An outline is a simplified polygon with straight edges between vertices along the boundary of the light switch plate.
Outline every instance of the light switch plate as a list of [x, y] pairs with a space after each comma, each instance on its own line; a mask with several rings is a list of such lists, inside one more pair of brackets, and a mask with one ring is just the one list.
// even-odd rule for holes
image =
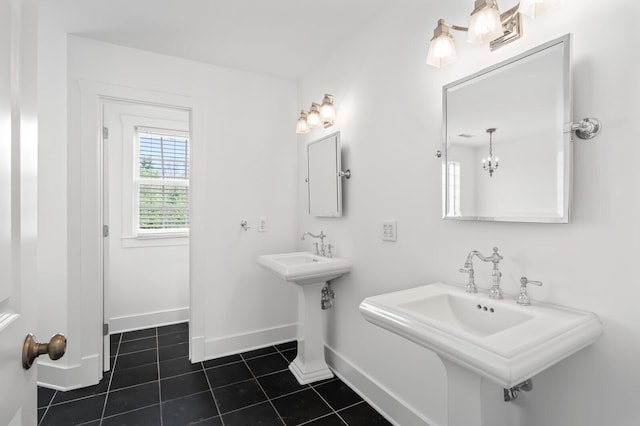
[[382, 241], [390, 241], [394, 242], [397, 241], [397, 222], [394, 220], [386, 220], [382, 222], [382, 229], [381, 227], [382, 235]]
[[259, 217], [258, 220], [258, 232], [266, 232], [267, 223], [267, 219], [264, 217]]

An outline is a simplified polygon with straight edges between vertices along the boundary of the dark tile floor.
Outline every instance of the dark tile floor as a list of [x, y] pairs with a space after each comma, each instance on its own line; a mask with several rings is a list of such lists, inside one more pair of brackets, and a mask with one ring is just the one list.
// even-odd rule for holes
[[143, 426], [203, 425], [244, 426], [264, 425], [355, 426], [390, 425], [387, 421], [343, 382], [336, 378], [308, 385], [300, 385], [288, 369], [288, 364], [296, 355], [296, 343], [291, 342], [194, 364], [188, 360], [188, 324], [174, 325], [111, 335], [111, 356], [112, 371], [105, 374], [103, 380], [96, 386], [65, 392], [38, 388], [38, 417], [40, 426], [96, 425]]

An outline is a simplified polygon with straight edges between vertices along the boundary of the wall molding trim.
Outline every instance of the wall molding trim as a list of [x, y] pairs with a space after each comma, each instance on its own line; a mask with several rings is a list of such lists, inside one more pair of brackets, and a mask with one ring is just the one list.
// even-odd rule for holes
[[95, 371], [101, 367], [100, 358], [100, 354], [96, 353], [82, 358], [80, 364], [66, 365], [61, 363], [57, 363], [47, 359], [38, 360], [37, 365], [37, 381], [38, 385], [62, 391], [66, 391], [97, 384], [101, 378], [96, 379]]
[[412, 406], [407, 403], [397, 395], [385, 387], [345, 357], [340, 354], [334, 349], [325, 344], [325, 354], [326, 360], [330, 367], [336, 375], [349, 386], [388, 420], [395, 425], [438, 426], [435, 422], [421, 414]]
[[297, 339], [297, 335], [298, 325], [296, 323], [263, 329], [211, 339], [205, 341], [204, 355], [206, 360], [261, 348]]
[[159, 326], [160, 325], [167, 325], [189, 321], [189, 307], [152, 312], [128, 316], [114, 317], [109, 319], [109, 330], [110, 334], [130, 331]]
[[[174, 108], [189, 111], [191, 119], [191, 132], [194, 141], [206, 141], [206, 124], [202, 117], [206, 108], [203, 99], [155, 90], [141, 89], [104, 82], [75, 78], [69, 81], [69, 87], [78, 90], [79, 111], [69, 110], [69, 116], [75, 124], [69, 131], [70, 135], [69, 148], [78, 150], [86, 161], [82, 161], [80, 166], [71, 172], [83, 184], [68, 195], [81, 205], [76, 225], [70, 225], [69, 232], [76, 236], [69, 243], [69, 249], [80, 257], [69, 265], [69, 293], [74, 299], [69, 302], [70, 306], [81, 306], [80, 312], [70, 311], [69, 315], [79, 320], [82, 325], [80, 335], [75, 336], [74, 340], [83, 342], [84, 350], [99, 354], [100, 362], [95, 363], [93, 374], [84, 376], [83, 386], [94, 384], [102, 377], [104, 359], [110, 354], [103, 354], [102, 329], [105, 317], [110, 319], [112, 332], [134, 329], [159, 324], [145, 322], [144, 317], [136, 319], [110, 318], [104, 311], [104, 269], [102, 225], [103, 221], [103, 187], [102, 182], [103, 142], [100, 129], [102, 122], [101, 101], [121, 101]], [[178, 322], [189, 319], [187, 310], [187, 317], [180, 316], [162, 320], [164, 322]], [[191, 297], [195, 291], [190, 283]], [[53, 381], [52, 385], [64, 386]], [[197, 151], [198, 147], [194, 142], [193, 148]], [[77, 346], [68, 351], [79, 350]], [[72, 383], [69, 379], [61, 383]]]

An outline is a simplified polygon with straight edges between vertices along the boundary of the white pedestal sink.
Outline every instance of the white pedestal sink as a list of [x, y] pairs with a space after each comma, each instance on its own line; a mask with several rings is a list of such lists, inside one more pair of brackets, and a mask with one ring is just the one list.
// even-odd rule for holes
[[338, 277], [350, 271], [351, 267], [350, 260], [343, 258], [328, 258], [307, 252], [290, 253], [258, 256], [258, 263], [265, 268], [286, 281], [295, 283], [298, 287], [298, 317], [299, 331], [297, 356], [289, 367], [301, 385], [333, 377], [333, 373], [329, 369], [324, 358], [324, 344], [321, 301], [321, 290], [327, 281]]
[[[449, 426], [482, 426], [482, 406], [480, 398], [481, 380], [489, 379], [507, 389], [512, 388], [596, 341], [602, 333], [602, 325], [595, 314], [558, 306], [539, 303], [529, 306], [517, 305], [514, 298], [492, 299], [485, 293], [469, 294], [462, 287], [441, 283], [436, 283], [406, 290], [366, 298], [360, 305], [360, 311], [368, 321], [436, 352], [443, 362], [447, 371], [449, 402]], [[451, 401], [464, 401], [464, 407], [453, 409]]]

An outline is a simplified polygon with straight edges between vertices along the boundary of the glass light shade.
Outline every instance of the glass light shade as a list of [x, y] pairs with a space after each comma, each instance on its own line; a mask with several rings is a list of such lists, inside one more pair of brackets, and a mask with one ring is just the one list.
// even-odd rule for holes
[[504, 29], [501, 22], [500, 12], [495, 8], [488, 5], [483, 8], [473, 13], [470, 18], [467, 41], [474, 44], [486, 44], [500, 37], [504, 34]]
[[556, 6], [561, 3], [561, 0], [520, 0], [519, 12], [530, 17], [534, 18], [544, 13], [549, 9]]
[[449, 33], [444, 33], [433, 37], [430, 41], [428, 49], [427, 64], [435, 67], [440, 68], [454, 62], [457, 58], [455, 44], [453, 37]]
[[322, 122], [327, 123], [333, 123], [335, 119], [335, 109], [333, 103], [332, 97], [329, 95], [325, 95], [322, 103], [320, 107], [320, 117]]
[[313, 102], [311, 109], [308, 114], [307, 117], [307, 123], [311, 129], [320, 127], [322, 125], [322, 121], [320, 115], [318, 104], [314, 103]]
[[302, 110], [299, 119], [297, 120], [296, 131], [297, 134], [306, 134], [310, 132], [310, 130], [309, 126], [307, 122], [307, 115], [306, 111]]

